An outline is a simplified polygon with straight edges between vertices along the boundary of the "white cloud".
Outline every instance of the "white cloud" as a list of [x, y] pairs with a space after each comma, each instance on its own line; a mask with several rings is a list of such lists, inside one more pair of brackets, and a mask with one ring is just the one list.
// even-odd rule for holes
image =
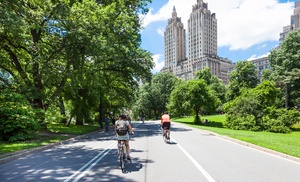
[[157, 29], [157, 33], [162, 36], [164, 36], [164, 34], [165, 28], [161, 27]]
[[[244, 50], [249, 48], [254, 45], [267, 41], [278, 41], [280, 32], [281, 32], [283, 27], [290, 24], [290, 16], [293, 14], [294, 2], [280, 3], [276, 0], [204, 0], [204, 2], [208, 3], [208, 8], [212, 13], [216, 13], [216, 17], [218, 21], [218, 46], [228, 46], [232, 50]], [[166, 4], [159, 9], [155, 14], [152, 8], [144, 18], [143, 25], [145, 28], [153, 22], [162, 21], [167, 21], [167, 19], [171, 18], [173, 7], [175, 5], [177, 16], [181, 18], [185, 28], [187, 31], [187, 22], [192, 11], [192, 6], [198, 2], [195, 0], [169, 0]]]
[[266, 57], [271, 53], [269, 51], [268, 53], [258, 56], [256, 54], [252, 55], [249, 59], [248, 57], [248, 61], [249, 61], [261, 58]]
[[152, 70], [152, 73], [156, 73], [160, 71], [164, 66], [164, 62], [159, 60], [161, 59], [160, 58], [163, 56], [160, 54], [156, 54], [158, 55], [153, 55], [152, 57], [155, 64], [155, 66]]
[[257, 48], [257, 49], [261, 49], [266, 47], [267, 45], [268, 44], [264, 44], [258, 47]]

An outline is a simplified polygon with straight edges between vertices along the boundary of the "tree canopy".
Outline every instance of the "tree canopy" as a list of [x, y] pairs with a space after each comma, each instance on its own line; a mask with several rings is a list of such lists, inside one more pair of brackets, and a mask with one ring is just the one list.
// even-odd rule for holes
[[300, 61], [299, 63], [300, 57], [300, 30], [290, 32], [286, 38], [282, 43], [278, 49], [272, 50], [269, 56], [270, 63], [272, 68], [276, 83], [279, 85], [281, 85], [284, 91], [286, 99], [286, 103], [285, 104], [286, 108], [293, 107], [297, 106], [299, 109], [300, 105]]
[[[1, 85], [22, 94], [34, 107], [46, 111], [51, 104], [58, 102], [59, 98], [73, 102], [73, 109], [77, 117], [81, 117], [78, 111], [86, 108], [82, 112], [87, 116], [90, 110], [100, 104], [105, 104], [106, 109], [117, 102], [106, 102], [114, 97], [118, 92], [128, 101], [126, 97], [130, 92], [122, 92], [128, 89], [136, 89], [139, 80], [149, 80], [152, 75], [150, 71], [154, 64], [150, 53], [140, 48], [141, 42], [140, 33], [141, 27], [139, 14], [148, 12], [146, 6], [151, 0], [124, 0], [120, 1], [92, 0], [77, 1], [61, 0], [56, 1], [50, 0], [14, 0], [0, 2], [0, 35], [2, 42], [0, 46], [0, 59]], [[40, 118], [43, 123], [45, 116], [41, 113]]]

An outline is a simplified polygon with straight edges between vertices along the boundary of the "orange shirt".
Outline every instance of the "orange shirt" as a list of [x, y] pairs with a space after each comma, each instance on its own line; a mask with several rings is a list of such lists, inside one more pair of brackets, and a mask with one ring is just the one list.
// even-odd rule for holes
[[163, 116], [162, 114], [161, 121], [164, 122], [171, 122], [170, 117], [168, 114], [164, 114]]

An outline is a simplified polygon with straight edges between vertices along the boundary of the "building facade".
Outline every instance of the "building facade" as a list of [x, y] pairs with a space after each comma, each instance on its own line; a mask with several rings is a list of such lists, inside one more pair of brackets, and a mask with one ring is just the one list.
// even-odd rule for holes
[[256, 68], [257, 77], [258, 77], [260, 81], [262, 78], [262, 74], [263, 70], [272, 68], [270, 67], [270, 63], [268, 57], [262, 57], [257, 59], [251, 60], [251, 61], [254, 65]]
[[[175, 8], [173, 9], [172, 18], [168, 20], [168, 25], [165, 32], [165, 65], [162, 71], [172, 72], [176, 76], [185, 80], [189, 80], [193, 78], [197, 71], [201, 70], [206, 67], [210, 68], [212, 74], [223, 80], [224, 83], [228, 83], [228, 68], [232, 63], [231, 61], [225, 58], [222, 58], [217, 55], [218, 46], [217, 48], [217, 23], [216, 14], [211, 12], [208, 8], [208, 4], [203, 2], [203, 0], [197, 0], [197, 4], [193, 5], [192, 10], [188, 22], [188, 58], [176, 57], [176, 51], [175, 46], [178, 46], [178, 50], [185, 50], [185, 40], [183, 43], [181, 38], [184, 36], [181, 33], [185, 32], [182, 24], [180, 18], [178, 18]], [[176, 30], [178, 31], [174, 31], [174, 27], [177, 27]], [[180, 19], [180, 23], [176, 23], [174, 22], [179, 22]], [[186, 55], [181, 53], [180, 55]], [[177, 26], [173, 25], [177, 24]]]
[[280, 38], [279, 40], [281, 44], [285, 39], [289, 32], [296, 30], [300, 28], [300, 0], [296, 2], [295, 1], [295, 6], [293, 15], [291, 15], [291, 21], [290, 25], [286, 26], [283, 27], [283, 32], [280, 33]]
[[176, 66], [186, 59], [186, 32], [184, 28], [182, 21], [181, 23], [181, 18], [177, 17], [177, 15], [175, 7], [173, 9], [172, 16], [173, 17], [168, 20], [168, 24], [164, 33], [164, 43], [165, 67], [172, 71], [172, 72], [176, 71]]
[[294, 13], [295, 14], [291, 15], [291, 22], [292, 30], [296, 30], [300, 28], [300, 1], [296, 1], [298, 2], [295, 2], [295, 6]]

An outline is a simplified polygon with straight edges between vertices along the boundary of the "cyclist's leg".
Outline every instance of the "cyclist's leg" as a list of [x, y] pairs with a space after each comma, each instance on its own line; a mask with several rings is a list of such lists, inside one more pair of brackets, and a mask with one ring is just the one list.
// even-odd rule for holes
[[117, 144], [118, 150], [118, 156], [120, 156], [120, 148], [121, 140], [118, 140], [118, 146]]
[[161, 125], [162, 131], [163, 136], [164, 135], [164, 131], [166, 126], [164, 122], [163, 121]]
[[129, 140], [126, 140], [125, 142], [126, 150], [127, 158], [130, 158], [130, 154], [129, 156], [130, 152]]
[[170, 139], [170, 123], [168, 123], [167, 127], [168, 139]]

